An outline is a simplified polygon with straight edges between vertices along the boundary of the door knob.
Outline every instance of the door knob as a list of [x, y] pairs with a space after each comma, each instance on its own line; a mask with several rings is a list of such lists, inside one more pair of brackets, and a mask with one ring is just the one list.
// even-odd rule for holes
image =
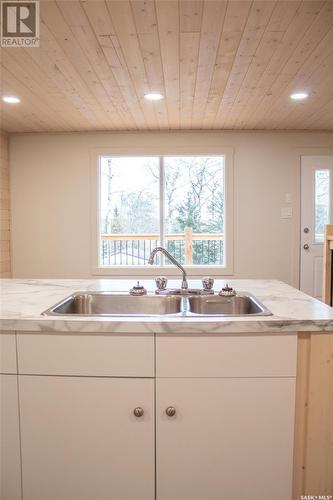
[[136, 407], [133, 411], [133, 412], [135, 416], [135, 417], [139, 418], [143, 416], [144, 415], [144, 411], [143, 408], [139, 407]]
[[165, 412], [167, 415], [167, 416], [171, 417], [175, 415], [176, 413], [176, 409], [174, 407], [170, 406], [171, 407], [166, 408]]
[[309, 245], [308, 244], [304, 244], [303, 246], [304, 250], [309, 250]]

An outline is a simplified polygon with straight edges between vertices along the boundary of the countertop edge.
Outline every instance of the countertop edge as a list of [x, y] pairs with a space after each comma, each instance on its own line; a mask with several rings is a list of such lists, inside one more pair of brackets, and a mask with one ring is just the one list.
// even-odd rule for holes
[[301, 321], [284, 319], [271, 321], [260, 320], [245, 321], [229, 320], [219, 321], [192, 321], [188, 320], [178, 321], [163, 321], [157, 318], [152, 321], [138, 321], [122, 318], [122, 320], [96, 320], [83, 321], [77, 320], [53, 320], [47, 319], [42, 321], [25, 319], [20, 320], [14, 319], [0, 320], [0, 333], [39, 333], [54, 334], [58, 333], [79, 334], [91, 333], [100, 334], [136, 333], [141, 334], [199, 334], [203, 335], [224, 334], [245, 334], [298, 333], [333, 333], [333, 320], [307, 320]]

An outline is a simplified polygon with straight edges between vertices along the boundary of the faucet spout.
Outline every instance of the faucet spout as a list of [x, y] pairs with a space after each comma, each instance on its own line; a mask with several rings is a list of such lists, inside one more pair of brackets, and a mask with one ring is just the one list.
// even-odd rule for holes
[[187, 274], [183, 266], [163, 247], [157, 247], [152, 250], [148, 260], [148, 264], [153, 265], [156, 254], [160, 252], [161, 253], [165, 255], [175, 266], [179, 268], [182, 273], [182, 280], [181, 289], [184, 290], [188, 290]]

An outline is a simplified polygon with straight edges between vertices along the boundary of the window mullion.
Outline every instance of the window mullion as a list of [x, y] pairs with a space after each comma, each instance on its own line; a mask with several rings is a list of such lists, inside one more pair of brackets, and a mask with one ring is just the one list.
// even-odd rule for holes
[[[164, 223], [165, 225], [164, 209], [165, 205], [164, 200], [164, 157], [160, 155], [159, 160], [159, 181], [160, 207], [160, 244], [163, 248], [165, 245], [165, 236]], [[164, 256], [165, 255], [161, 254], [161, 266], [165, 265], [164, 264]]]

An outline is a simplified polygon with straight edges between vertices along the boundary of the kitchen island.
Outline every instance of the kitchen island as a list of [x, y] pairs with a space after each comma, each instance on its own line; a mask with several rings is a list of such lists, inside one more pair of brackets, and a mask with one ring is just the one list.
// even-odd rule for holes
[[[332, 373], [333, 369], [333, 309], [280, 282], [272, 280], [233, 280], [229, 282], [236, 290], [253, 294], [272, 312], [272, 316], [236, 317], [176, 317], [172, 315], [137, 317], [126, 316], [104, 317], [42, 316], [42, 311], [75, 292], [96, 291], [128, 292], [135, 280], [2, 280], [0, 305], [2, 410], [2, 473], [1, 500], [16, 499], [33, 500], [206, 500], [297, 500], [302, 495], [333, 495]], [[148, 291], [154, 292], [153, 280], [142, 280]], [[214, 289], [218, 291], [225, 282], [216, 280]], [[192, 287], [200, 287], [200, 281], [190, 280]]]
[[[261, 333], [329, 332], [333, 332], [333, 309], [324, 304], [277, 280], [229, 280], [229, 284], [233, 286], [236, 291], [252, 293], [272, 312], [272, 316], [238, 317], [212, 317], [182, 318], [170, 316], [132, 317], [124, 315], [120, 317], [42, 316], [41, 313], [59, 301], [76, 292], [107, 291], [127, 293], [137, 280], [102, 279], [94, 280], [42, 280], [19, 280], [3, 279], [0, 283], [1, 302], [0, 307], [0, 329], [8, 331], [63, 332], [122, 333], [130, 332], [135, 333], [211, 333]], [[154, 293], [154, 280], [141, 280], [140, 282], [147, 288], [148, 292]], [[217, 292], [225, 284], [225, 280], [216, 280], [214, 286]], [[192, 287], [201, 287], [200, 280], [189, 280]], [[170, 287], [179, 285], [179, 280], [171, 280]]]

